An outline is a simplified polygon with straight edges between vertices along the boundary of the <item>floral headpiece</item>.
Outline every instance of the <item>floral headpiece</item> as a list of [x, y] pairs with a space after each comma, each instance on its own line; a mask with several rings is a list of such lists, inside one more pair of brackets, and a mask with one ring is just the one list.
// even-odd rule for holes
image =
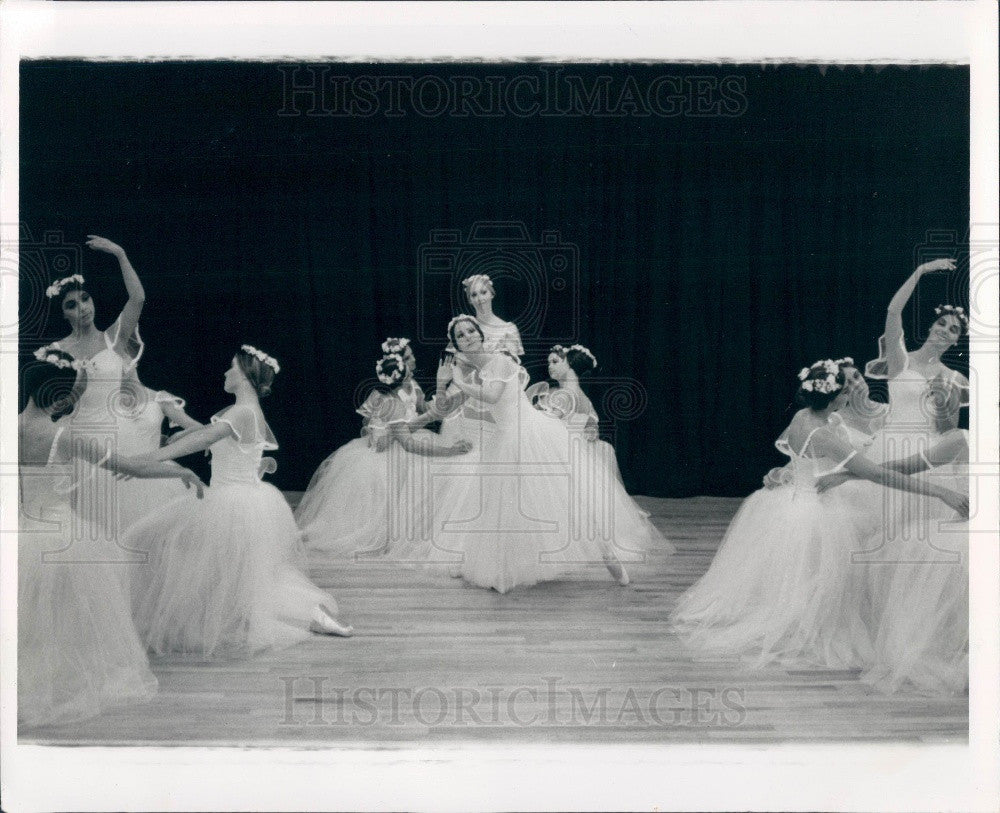
[[834, 363], [838, 365], [838, 367], [843, 366], [856, 366], [853, 357], [843, 357], [834, 361]]
[[487, 274], [475, 274], [468, 277], [461, 282], [467, 292], [478, 282], [481, 282], [486, 285], [492, 290], [492, 280]]
[[470, 321], [478, 326], [479, 326], [478, 320], [474, 317], [466, 314], [459, 314], [451, 319], [448, 324], [446, 333], [450, 336], [453, 327], [457, 322], [465, 320]]
[[[802, 368], [798, 375], [803, 390], [812, 392], [813, 391], [828, 394], [836, 392], [842, 389], [842, 384], [837, 383], [836, 378], [840, 371], [840, 366], [838, 361], [827, 359], [816, 362], [810, 367]], [[825, 373], [824, 377], [809, 378], [813, 371], [819, 371], [820, 367]]]
[[966, 332], [969, 328], [969, 320], [963, 307], [946, 304], [935, 307], [935, 312], [937, 316], [950, 315], [956, 317], [962, 325]]
[[[376, 372], [378, 380], [386, 386], [390, 386], [402, 379], [406, 368], [402, 356], [398, 353], [389, 353], [376, 363]], [[391, 360], [396, 361], [396, 367], [392, 372], [388, 373], [384, 372], [385, 364]]]
[[256, 358], [261, 362], [271, 367], [276, 375], [281, 370], [277, 360], [249, 344], [244, 344], [240, 347], [242, 351]]
[[383, 353], [388, 354], [397, 353], [402, 354], [410, 344], [410, 339], [405, 337], [401, 338], [394, 338], [390, 337], [385, 340], [381, 346]]
[[62, 350], [57, 341], [46, 346], [38, 348], [34, 353], [34, 357], [38, 360], [51, 364], [60, 369], [72, 369], [76, 371], [83, 369], [87, 366], [86, 360], [68, 360], [60, 357], [53, 352]]
[[72, 275], [58, 280], [46, 289], [46, 297], [51, 298], [58, 296], [64, 287], [74, 284], [83, 285], [85, 280], [83, 276], [79, 274]]
[[552, 350], [565, 358], [565, 357], [569, 351], [574, 350], [580, 352], [589, 358], [593, 368], [597, 368], [598, 364], [596, 358], [590, 350], [584, 346], [579, 344], [575, 344], [568, 347], [565, 347], [561, 345], [555, 345]]

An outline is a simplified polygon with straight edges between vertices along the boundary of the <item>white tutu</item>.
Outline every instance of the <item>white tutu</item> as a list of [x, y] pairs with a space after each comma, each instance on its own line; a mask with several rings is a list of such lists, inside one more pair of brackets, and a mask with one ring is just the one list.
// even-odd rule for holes
[[[948, 512], [936, 511], [930, 519], [921, 519], [918, 525], [904, 526], [894, 541], [894, 564], [878, 566], [880, 595], [877, 605], [874, 663], [862, 678], [883, 692], [910, 690], [931, 694], [958, 694], [968, 688], [969, 610], [969, 524], [945, 506]], [[967, 491], [968, 483], [965, 467], [948, 465], [927, 474], [943, 478], [940, 484], [958, 491]]]
[[253, 409], [237, 406], [212, 418], [231, 424], [241, 442], [228, 437], [212, 445], [212, 484], [201, 501], [184, 499], [161, 507], [132, 527], [127, 534], [128, 546], [147, 552], [148, 562], [133, 569], [133, 609], [137, 628], [146, 645], [156, 653], [175, 651], [204, 655], [242, 656], [267, 648], [288, 646], [306, 638], [315, 607], [323, 603], [335, 614], [337, 605], [329, 594], [312, 584], [292, 563], [299, 552], [300, 535], [288, 503], [276, 488], [260, 481], [256, 473], [263, 448], [276, 448], [262, 439], [271, 433], [259, 425]]
[[508, 357], [498, 354], [479, 373], [483, 382], [502, 381], [505, 385], [499, 401], [489, 407], [496, 429], [481, 434], [481, 444], [468, 455], [434, 461], [433, 503], [418, 512], [433, 519], [430, 537], [413, 557], [448, 563], [468, 582], [503, 593], [517, 586], [559, 578], [595, 565], [602, 569], [617, 549], [634, 553], [645, 548], [655, 530], [645, 517], [623, 516], [610, 541], [598, 531], [608, 526], [602, 513], [614, 515], [620, 501], [612, 490], [606, 452], [567, 428], [565, 424], [532, 408], [523, 391], [521, 368]]
[[771, 661], [800, 661], [832, 668], [859, 668], [871, 661], [872, 645], [866, 621], [867, 582], [864, 569], [853, 564], [852, 555], [860, 549], [860, 537], [849, 500], [839, 488], [818, 495], [814, 483], [823, 474], [841, 470], [843, 462], [826, 461], [795, 455], [785, 445], [784, 450], [793, 457], [790, 481], [776, 488], [759, 490], [746, 499], [734, 518], [707, 573], [681, 597], [672, 615], [673, 626], [688, 645], [708, 652], [744, 656], [759, 666]]
[[127, 596], [117, 576], [116, 565], [88, 561], [86, 529], [76, 540], [71, 533], [74, 524], [69, 502], [54, 489], [52, 478], [22, 476], [22, 510], [19, 517], [18, 608], [18, 721], [24, 726], [71, 723], [91, 717], [117, 705], [148, 700], [156, 693], [157, 684], [133, 624]]
[[[340, 447], [322, 463], [314, 474], [295, 512], [295, 518], [302, 530], [306, 546], [321, 555], [343, 558], [363, 558], [394, 553], [400, 540], [414, 538], [421, 523], [411, 509], [414, 504], [408, 493], [421, 493], [427, 481], [428, 457], [407, 452], [399, 443], [390, 442], [390, 426], [410, 421], [418, 416], [417, 402], [424, 399], [419, 386], [413, 383], [409, 390], [398, 389], [391, 393], [372, 392], [358, 411], [364, 418], [364, 435]], [[431, 437], [431, 433], [421, 429], [413, 437]]]

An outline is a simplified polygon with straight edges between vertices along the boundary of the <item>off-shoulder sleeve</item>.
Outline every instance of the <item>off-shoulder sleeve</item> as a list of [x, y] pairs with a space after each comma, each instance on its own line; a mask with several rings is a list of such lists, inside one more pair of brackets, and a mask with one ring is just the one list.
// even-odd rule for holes
[[[888, 356], [886, 344], [886, 338], [884, 334], [878, 339], [879, 354], [877, 358], [868, 362], [865, 367], [865, 376], [872, 379], [883, 380], [888, 379]], [[906, 351], [904, 338], [902, 333], [899, 338], [899, 346], [904, 358], [908, 359]]]
[[[144, 351], [144, 343], [141, 337], [138, 324], [137, 324], [130, 338], [128, 357], [129, 355], [129, 359], [125, 364], [124, 371], [128, 372], [135, 369]], [[105, 335], [112, 347], [117, 343], [120, 337], [120, 330], [121, 324], [120, 317], [105, 331]]]
[[[183, 410], [187, 402], [183, 399], [165, 391], [159, 391], [155, 393], [153, 400], [158, 404], [172, 404], [179, 409]], [[180, 425], [170, 419], [167, 424], [172, 428], [180, 428]]]
[[480, 372], [480, 378], [483, 384], [499, 381], [506, 383], [518, 378], [521, 367], [512, 359], [504, 353], [495, 353]]
[[262, 425], [253, 409], [244, 405], [235, 405], [211, 417], [211, 424], [224, 423], [230, 427], [237, 441], [241, 447], [254, 447], [259, 446], [264, 449], [271, 450], [278, 448], [273, 436], [266, 424]]
[[362, 434], [377, 436], [384, 433], [391, 424], [406, 422], [406, 410], [400, 399], [392, 395], [376, 390], [371, 393], [362, 405], [356, 411], [364, 418]]

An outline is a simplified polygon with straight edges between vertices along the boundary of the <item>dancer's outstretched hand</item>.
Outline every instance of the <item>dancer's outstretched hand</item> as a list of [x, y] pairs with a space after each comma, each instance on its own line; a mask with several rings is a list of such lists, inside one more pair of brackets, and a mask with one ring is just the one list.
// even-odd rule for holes
[[465, 440], [461, 440], [450, 446], [450, 451], [452, 455], [459, 455], [468, 453], [472, 448], [472, 444]]
[[437, 388], [440, 392], [453, 380], [454, 374], [454, 359], [450, 357], [439, 362], [436, 379]]
[[956, 261], [953, 259], [944, 258], [935, 260], [921, 264], [917, 269], [920, 274], [948, 271], [952, 271], [956, 270]]
[[88, 235], [87, 246], [92, 249], [116, 255], [124, 254], [124, 249], [117, 244], [105, 238], [95, 235]]
[[207, 487], [201, 479], [192, 471], [184, 468], [184, 472], [179, 476], [186, 488], [195, 487], [196, 493], [198, 499], [202, 499], [204, 495], [204, 491]]

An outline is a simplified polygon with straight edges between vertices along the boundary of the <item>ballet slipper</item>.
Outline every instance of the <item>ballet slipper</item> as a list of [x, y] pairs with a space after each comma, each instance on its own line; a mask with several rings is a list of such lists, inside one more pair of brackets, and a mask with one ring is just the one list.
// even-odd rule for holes
[[351, 637], [353, 634], [353, 627], [349, 625], [344, 625], [339, 622], [329, 609], [324, 605], [319, 605], [314, 612], [313, 617], [309, 626], [310, 631], [317, 634], [338, 636], [341, 637]]

